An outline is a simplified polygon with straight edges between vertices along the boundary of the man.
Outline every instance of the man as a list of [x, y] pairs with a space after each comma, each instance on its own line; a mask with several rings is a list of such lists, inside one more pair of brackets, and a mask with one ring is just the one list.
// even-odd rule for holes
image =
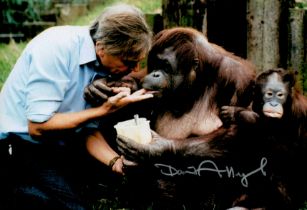
[[[79, 176], [72, 171], [77, 164], [69, 148], [76, 140], [84, 127], [91, 127], [96, 128], [94, 121], [128, 104], [152, 97], [143, 90], [131, 94], [129, 88], [106, 88], [110, 94], [107, 101], [101, 106], [89, 107], [83, 98], [84, 89], [97, 75], [111, 79], [117, 79], [137, 69], [139, 61], [145, 57], [150, 47], [151, 41], [151, 33], [140, 10], [132, 6], [120, 4], [106, 8], [90, 27], [68, 26], [60, 26], [49, 28], [31, 40], [19, 58], [4, 85], [0, 95], [0, 149], [1, 156], [0, 189], [0, 209], [85, 209], [84, 205], [80, 200], [72, 183], [71, 176]], [[121, 164], [117, 153], [107, 146], [105, 151], [105, 163], [110, 165]], [[101, 138], [99, 131], [95, 131], [89, 138]]]

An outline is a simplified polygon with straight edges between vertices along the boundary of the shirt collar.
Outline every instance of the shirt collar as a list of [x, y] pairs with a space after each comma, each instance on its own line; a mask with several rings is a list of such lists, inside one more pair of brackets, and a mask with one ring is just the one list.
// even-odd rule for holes
[[89, 29], [90, 28], [86, 27], [85, 28], [87, 34], [84, 39], [82, 45], [81, 43], [80, 55], [80, 59], [79, 63], [80, 65], [88, 63], [93, 61], [97, 61], [98, 63], [96, 55], [95, 46], [93, 41], [89, 33]]

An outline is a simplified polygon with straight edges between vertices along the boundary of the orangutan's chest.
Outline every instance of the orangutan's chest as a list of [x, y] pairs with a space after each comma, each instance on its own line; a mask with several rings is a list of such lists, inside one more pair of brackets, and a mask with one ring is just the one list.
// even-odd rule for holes
[[161, 116], [157, 118], [155, 130], [162, 136], [167, 138], [178, 139], [183, 139], [193, 135], [197, 136], [207, 134], [213, 131], [222, 126], [222, 122], [218, 116], [218, 112], [217, 108], [208, 106], [210, 105], [203, 101], [199, 101], [201, 102], [196, 103], [190, 111], [179, 118], [175, 118], [171, 113], [166, 113]]

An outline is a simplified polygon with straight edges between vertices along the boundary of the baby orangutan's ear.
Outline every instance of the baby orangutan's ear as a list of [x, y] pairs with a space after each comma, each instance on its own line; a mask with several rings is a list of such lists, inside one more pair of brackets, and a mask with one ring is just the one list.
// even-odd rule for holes
[[285, 73], [283, 77], [283, 81], [286, 82], [288, 82], [290, 87], [294, 87], [295, 86], [298, 73], [298, 71], [289, 71]]

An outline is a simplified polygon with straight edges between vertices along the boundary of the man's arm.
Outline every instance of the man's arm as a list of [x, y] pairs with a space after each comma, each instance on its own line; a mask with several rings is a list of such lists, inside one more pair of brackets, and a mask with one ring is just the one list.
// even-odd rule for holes
[[90, 121], [107, 115], [131, 103], [136, 102], [150, 98], [154, 95], [146, 93], [146, 90], [142, 89], [131, 94], [128, 88], [114, 88], [114, 92], [118, 94], [111, 97], [105, 103], [98, 107], [92, 108], [87, 109], [79, 112], [69, 113], [57, 113], [51, 117], [48, 121], [41, 123], [37, 123], [29, 121], [28, 125], [29, 127], [29, 134], [34, 138], [38, 138], [50, 132], [57, 131], [62, 131], [77, 128]]
[[88, 136], [86, 143], [86, 147], [89, 153], [99, 161], [106, 165], [110, 166], [112, 170], [118, 173], [123, 173], [122, 169], [123, 165], [123, 157], [121, 157], [112, 149], [103, 136], [99, 131], [94, 132]]

